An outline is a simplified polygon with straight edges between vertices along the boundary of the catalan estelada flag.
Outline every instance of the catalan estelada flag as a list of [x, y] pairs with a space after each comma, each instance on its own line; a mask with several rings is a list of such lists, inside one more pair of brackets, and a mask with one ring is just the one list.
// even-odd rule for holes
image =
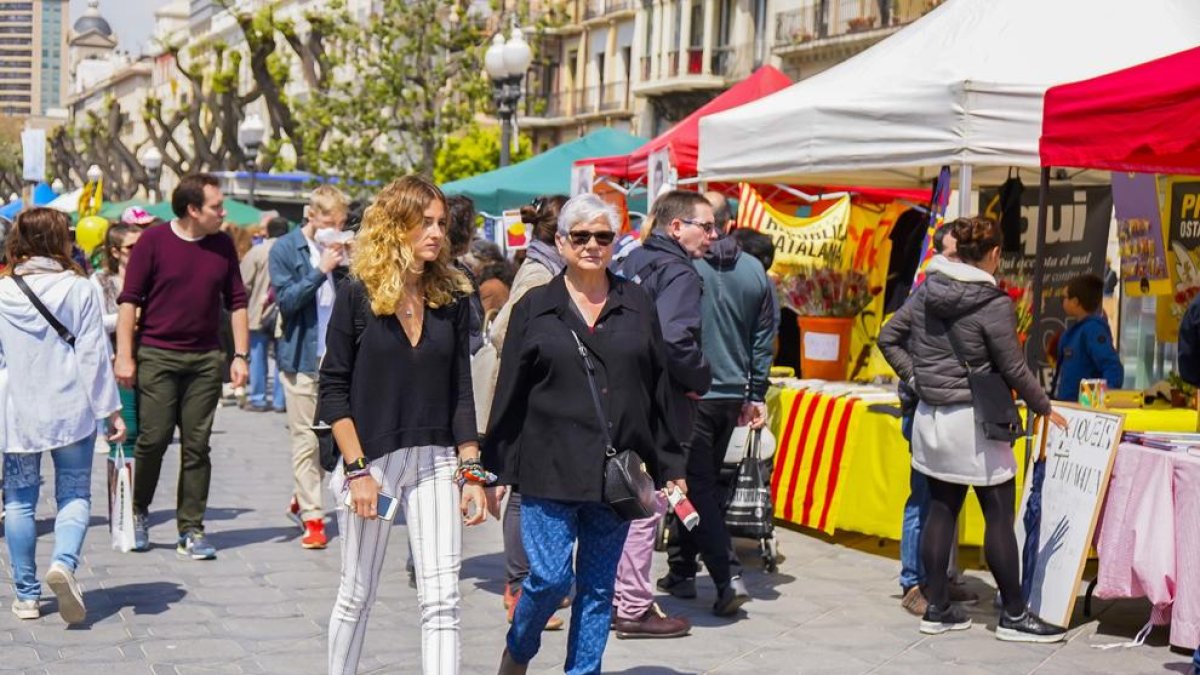
[[943, 166], [941, 170], [933, 191], [927, 229], [922, 245], [921, 260], [911, 290], [915, 290], [925, 278], [925, 269], [935, 253], [933, 242], [933, 235], [943, 223], [951, 190], [951, 174], [949, 166]]
[[833, 534], [836, 528], [845, 468], [852, 459], [853, 447], [848, 447], [847, 438], [857, 419], [866, 412], [866, 405], [855, 399], [829, 396], [812, 392], [784, 389], [780, 395], [780, 411], [784, 415], [783, 430], [776, 453], [772, 484], [776, 518]]

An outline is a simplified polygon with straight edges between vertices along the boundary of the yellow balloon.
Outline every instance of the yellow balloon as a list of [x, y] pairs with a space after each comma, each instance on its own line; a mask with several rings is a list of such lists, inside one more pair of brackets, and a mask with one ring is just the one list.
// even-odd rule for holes
[[88, 216], [79, 220], [75, 229], [75, 241], [87, 255], [91, 255], [95, 248], [103, 243], [109, 224], [108, 220], [99, 216]]

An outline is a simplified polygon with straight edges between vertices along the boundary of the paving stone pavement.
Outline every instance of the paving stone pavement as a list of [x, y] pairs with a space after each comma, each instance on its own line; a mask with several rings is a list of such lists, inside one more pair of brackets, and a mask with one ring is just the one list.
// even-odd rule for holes
[[[151, 515], [153, 549], [140, 555], [111, 552], [104, 508], [104, 457], [96, 456], [93, 515], [79, 574], [89, 612], [87, 624], [67, 629], [57, 615], [53, 598], [44, 603], [41, 620], [20, 622], [9, 611], [11, 579], [6, 553], [0, 573], [0, 672], [65, 674], [322, 673], [325, 665], [325, 630], [340, 568], [336, 537], [327, 551], [302, 551], [298, 531], [282, 514], [290, 493], [290, 463], [284, 415], [220, 409], [213, 439], [214, 476], [206, 526], [220, 556], [210, 563], [180, 560], [174, 551], [173, 498], [179, 451], [172, 447]], [[690, 614], [696, 624], [691, 637], [660, 641], [609, 641], [604, 672], [637, 675], [772, 673], [986, 674], [1190, 673], [1190, 657], [1168, 650], [1165, 628], [1157, 628], [1144, 648], [1100, 651], [1091, 646], [1130, 639], [1149, 614], [1143, 602], [1096, 602], [1096, 617], [1085, 621], [1079, 608], [1068, 642], [1052, 646], [1003, 644], [994, 639], [995, 615], [986, 601], [970, 611], [976, 624], [971, 630], [936, 638], [919, 635], [916, 620], [900, 609], [895, 543], [847, 533], [833, 540], [783, 529], [778, 535], [784, 559], [777, 574], [766, 575], [746, 542], [747, 583], [755, 599], [736, 622], [707, 614], [714, 592], [706, 580], [700, 581], [700, 598], [693, 601], [662, 600], [668, 611]], [[506, 629], [501, 602], [503, 560], [499, 527], [493, 521], [467, 533], [461, 588], [463, 595], [463, 673], [494, 673]], [[407, 586], [405, 537], [393, 535], [377, 604], [371, 616], [361, 673], [420, 673], [420, 652], [415, 592]], [[549, 633], [530, 673], [560, 673], [565, 656], [565, 632]], [[39, 530], [52, 530], [53, 481], [47, 479], [39, 510]], [[995, 593], [986, 570], [967, 573], [971, 588], [987, 599]], [[39, 573], [45, 572], [51, 547], [49, 535], [39, 539]], [[657, 559], [654, 574], [664, 573], [665, 560]]]

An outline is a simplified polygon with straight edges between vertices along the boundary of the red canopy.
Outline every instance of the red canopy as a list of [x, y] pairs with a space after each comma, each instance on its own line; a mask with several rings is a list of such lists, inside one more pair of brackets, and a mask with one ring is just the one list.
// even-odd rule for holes
[[1046, 92], [1040, 152], [1042, 165], [1151, 173], [1173, 173], [1200, 174], [1200, 47], [1192, 49], [1089, 80], [1052, 87]]
[[628, 155], [615, 156], [577, 160], [576, 165], [594, 164], [596, 176], [606, 176], [632, 181], [642, 178], [647, 173], [647, 162], [649, 155], [666, 147], [670, 147], [672, 165], [681, 177], [696, 176], [699, 135], [699, 121], [702, 117], [740, 106], [790, 86], [793, 82], [775, 67], [764, 66], [685, 118], [674, 126]]

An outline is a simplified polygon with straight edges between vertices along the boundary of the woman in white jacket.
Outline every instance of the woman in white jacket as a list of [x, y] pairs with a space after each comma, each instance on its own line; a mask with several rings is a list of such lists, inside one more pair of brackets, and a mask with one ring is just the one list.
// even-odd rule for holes
[[111, 442], [122, 442], [125, 432], [99, 294], [71, 259], [72, 242], [67, 215], [49, 208], [34, 208], [20, 213], [6, 242], [7, 268], [0, 283], [0, 447], [4, 452], [5, 533], [15, 590], [12, 612], [22, 619], [38, 619], [41, 585], [37, 578], [35, 513], [41, 480], [42, 454], [49, 451], [55, 467], [56, 510], [53, 559], [44, 580], [57, 597], [61, 616], [69, 625], [85, 621], [86, 611], [75, 574], [90, 514], [91, 468], [97, 421], [108, 419]]

